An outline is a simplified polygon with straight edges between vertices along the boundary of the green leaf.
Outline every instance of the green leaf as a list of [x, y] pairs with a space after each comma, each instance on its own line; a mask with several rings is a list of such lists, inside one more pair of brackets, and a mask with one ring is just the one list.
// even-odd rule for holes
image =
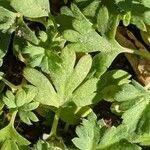
[[[135, 0], [126, 1], [122, 0], [106, 1], [100, 0], [102, 1], [94, 0], [90, 0], [82, 1], [76, 0], [77, 4], [82, 11], [85, 16], [95, 23], [96, 17], [97, 19], [98, 29], [100, 29], [99, 31], [103, 33], [101, 34], [105, 33], [102, 31], [107, 31], [109, 30], [111, 31], [116, 30], [114, 25], [116, 18], [116, 16], [119, 16], [119, 20], [123, 20], [123, 24], [126, 26], [130, 24], [131, 23], [135, 25], [140, 29], [144, 31], [145, 31], [146, 27], [145, 25], [150, 23], [149, 14], [150, 16], [150, 5], [148, 1], [144, 0], [134, 1]], [[116, 24], [118, 22], [117, 20]], [[108, 11], [109, 13], [106, 12]], [[98, 15], [97, 13], [98, 11]]]
[[[72, 48], [71, 49], [77, 52], [91, 52], [100, 51], [104, 52], [108, 50], [111, 50], [111, 46], [109, 42], [104, 38], [102, 37], [93, 29], [92, 28], [91, 24], [90, 24], [83, 20], [74, 20], [73, 25], [73, 26], [76, 31], [76, 32], [73, 30], [65, 30], [64, 33], [64, 38], [69, 41], [74, 43], [68, 45]], [[76, 35], [76, 36], [73, 35], [77, 34]]]
[[[73, 29], [68, 29], [64, 30], [64, 38], [68, 41], [69, 41], [68, 47], [74, 51], [77, 52], [93, 52], [98, 51], [102, 53], [97, 56], [97, 60], [99, 59], [103, 63], [96, 61], [96, 63], [99, 65], [95, 65], [96, 67], [95, 73], [98, 74], [95, 76], [101, 76], [111, 64], [112, 62], [118, 54], [125, 52], [138, 54], [143, 56], [145, 55], [147, 58], [147, 54], [140, 54], [135, 50], [131, 50], [126, 48], [123, 48], [115, 39], [116, 31], [120, 21], [121, 21], [124, 15], [124, 18], [131, 11], [127, 11], [127, 14], [126, 13], [123, 9], [121, 9], [119, 5], [123, 2], [124, 4], [129, 2], [119, 0], [121, 1], [111, 1], [107, 2], [103, 1], [100, 1], [100, 3], [96, 0], [93, 1], [82, 1], [80, 4], [80, 1], [77, 1], [77, 4], [79, 4], [80, 9], [74, 4], [71, 5], [71, 7], [70, 11], [65, 7], [64, 11], [62, 11], [62, 16], [66, 15], [72, 18], [72, 22], [69, 22]], [[84, 14], [84, 10], [87, 9], [87, 10], [92, 8], [93, 7], [95, 14], [96, 15], [92, 16]], [[94, 23], [93, 20], [96, 16], [97, 20], [97, 24]], [[92, 5], [94, 2], [99, 4], [98, 5], [99, 6]], [[137, 5], [133, 3], [135, 2], [131, 3], [132, 6]], [[89, 18], [91, 17], [92, 19]]]
[[138, 144], [139, 142], [141, 146], [142, 145], [149, 146], [150, 144], [150, 139], [149, 141], [150, 137], [150, 134], [143, 134], [143, 135], [139, 137], [136, 141]]
[[30, 120], [34, 122], [40, 121], [39, 120], [36, 115], [32, 112], [28, 112], [28, 114], [27, 114]]
[[70, 102], [70, 103], [65, 106], [67, 107], [61, 107], [60, 110], [60, 116], [62, 121], [63, 119], [63, 121], [72, 125], [78, 124], [81, 120], [81, 116], [83, 118], [92, 112], [92, 109], [88, 106], [78, 107], [73, 103]]
[[[42, 104], [51, 106], [55, 106], [61, 110], [60, 117], [61, 118], [66, 121], [68, 117], [67, 115], [69, 111], [69, 115], [73, 117], [67, 120], [71, 123], [78, 122], [79, 116], [78, 111], [88, 105], [97, 103], [99, 101], [103, 98], [110, 99], [112, 92], [110, 87], [114, 86], [116, 90], [120, 84], [129, 83], [129, 76], [126, 72], [120, 71], [112, 71], [102, 77], [102, 79], [96, 78], [92, 76], [90, 77], [89, 73], [92, 65], [92, 59], [90, 55], [86, 54], [79, 59], [76, 64], [76, 59], [75, 52], [70, 49], [67, 45], [62, 51], [60, 56], [62, 63], [54, 68], [51, 68], [50, 72], [46, 77], [40, 72], [34, 69], [30, 68], [24, 68], [24, 77], [32, 84], [38, 88], [38, 93], [35, 99]], [[109, 87], [109, 81], [112, 84]], [[106, 80], [104, 84], [103, 80]], [[72, 104], [74, 102], [76, 106]]]
[[74, 29], [75, 30], [65, 30], [64, 33], [64, 38], [69, 41], [73, 43], [69, 45], [74, 51], [81, 52], [88, 52], [101, 51], [103, 52], [111, 50], [111, 46], [107, 39], [105, 38], [104, 38], [97, 33], [93, 27], [91, 22], [86, 18], [75, 4], [72, 4], [71, 9], [74, 19], [73, 17], [72, 25]]
[[131, 18], [131, 12], [130, 11], [126, 13], [123, 17], [123, 23], [126, 27], [127, 26], [130, 24]]
[[77, 0], [76, 0], [78, 5], [80, 9], [87, 18], [93, 23], [101, 34], [103, 36], [105, 36], [110, 39], [114, 39], [115, 37], [117, 27], [119, 24], [121, 14], [124, 13], [119, 10], [117, 5], [115, 1], [101, 1], [95, 0], [89, 1], [91, 0], [81, 2]]
[[[68, 117], [66, 116], [62, 115], [67, 113], [65, 112], [68, 111], [67, 107], [69, 107], [69, 103], [74, 99], [72, 99], [74, 92], [86, 78], [90, 69], [92, 64], [92, 60], [90, 55], [86, 55], [81, 58], [80, 59], [76, 65], [75, 66], [75, 61], [76, 57], [74, 52], [72, 51], [67, 47], [66, 48], [65, 47], [60, 55], [62, 62], [59, 66], [50, 70], [49, 77], [51, 79], [51, 83], [43, 74], [36, 70], [31, 68], [25, 68], [24, 71], [24, 77], [32, 84], [38, 88], [38, 93], [36, 98], [35, 99], [41, 103], [46, 105], [58, 107], [61, 111], [60, 117], [64, 118]], [[81, 115], [77, 114], [79, 112], [75, 111], [78, 110], [82, 107], [79, 107], [79, 108], [75, 106], [73, 110], [72, 112], [71, 110], [71, 115], [74, 121], [70, 121], [72, 124], [72, 122], [76, 122], [80, 119]]]
[[19, 149], [16, 143], [14, 142], [16, 141], [8, 140], [10, 139], [6, 140], [3, 144], [1, 148], [1, 150], [15, 150], [13, 149], [18, 150], [19, 150]]
[[30, 65], [34, 67], [35, 66], [40, 66], [41, 62], [42, 64], [43, 57], [45, 54], [44, 55], [45, 51], [44, 48], [36, 46], [27, 46], [29, 47], [25, 47], [25, 50], [24, 48], [23, 53], [28, 55], [29, 54], [32, 59], [33, 57], [33, 62], [31, 59], [30, 61]]
[[[108, 51], [111, 50], [111, 46], [109, 42], [104, 38], [103, 38], [97, 33], [93, 30], [94, 31], [87, 32], [79, 36], [76, 40], [78, 42], [73, 42], [73, 43], [69, 45], [72, 50], [76, 52], [91, 52], [102, 51], [104, 52], [108, 50]], [[69, 34], [73, 36], [74, 32], [73, 34], [71, 30], [67, 31], [67, 29], [64, 33], [64, 38], [69, 41], [71, 40], [69, 39], [73, 39], [67, 35], [69, 35]], [[69, 32], [71, 33], [68, 33]]]
[[33, 18], [43, 17], [48, 16], [49, 12], [50, 12], [49, 7], [49, 1], [47, 0], [30, 0], [26, 1], [20, 0], [12, 0], [11, 2], [11, 6], [18, 12], [20, 13], [26, 17]]
[[38, 119], [33, 112], [30, 112], [35, 109], [39, 106], [39, 102], [33, 102], [33, 99], [34, 101], [36, 94], [37, 96], [37, 90], [34, 86], [28, 85], [24, 86], [24, 87], [20, 89], [14, 94], [10, 91], [9, 90], [6, 92], [6, 96], [3, 96], [3, 101], [9, 109], [13, 108], [13, 109], [18, 111], [19, 116], [22, 121], [28, 124], [32, 124], [31, 121], [35, 121], [34, 122], [38, 121]]
[[39, 42], [35, 34], [25, 23], [22, 18], [19, 18], [17, 24], [18, 28], [16, 30], [16, 36], [20, 38], [22, 38], [34, 44], [38, 44]]
[[39, 120], [33, 112], [29, 111], [22, 111], [24, 110], [18, 112], [21, 120], [25, 123], [29, 125], [32, 125], [31, 121], [35, 122], [39, 121]]
[[30, 56], [28, 58], [30, 59], [27, 59], [30, 64], [30, 66], [34, 67], [37, 66], [41, 67], [41, 68], [44, 72], [49, 73], [49, 71], [51, 68], [52, 67], [57, 66], [60, 62], [61, 61], [58, 55], [56, 55], [58, 54], [48, 49], [44, 49], [43, 47], [35, 46], [32, 45], [27, 47], [23, 50], [23, 54]]
[[107, 31], [109, 20], [109, 14], [108, 10], [106, 6], [102, 6], [99, 10], [97, 17], [97, 20], [98, 30], [102, 35], [106, 35], [105, 34]]
[[0, 6], [0, 15], [1, 13], [0, 18], [0, 30], [3, 32], [7, 32], [9, 29], [11, 33], [13, 30], [14, 32], [13, 27], [16, 21], [17, 15], [17, 13], [13, 13], [13, 12], [6, 9]]
[[19, 107], [23, 106], [26, 102], [26, 94], [24, 90], [22, 89], [21, 89], [17, 91], [15, 98], [16, 105]]
[[79, 85], [85, 78], [89, 72], [91, 68], [92, 63], [92, 59], [90, 55], [86, 55], [82, 57], [77, 64], [74, 69], [67, 81], [66, 86], [66, 93], [68, 96], [70, 92], [71, 94]]
[[14, 101], [9, 99], [6, 97], [5, 98], [4, 96], [3, 101], [7, 106], [9, 109], [14, 108], [16, 108], [16, 105]]
[[[70, 96], [73, 91], [80, 85], [86, 77], [91, 67], [92, 61], [91, 57], [88, 55], [83, 56], [79, 61], [75, 67], [76, 68], [73, 68], [75, 64], [74, 65], [75, 61], [73, 61], [70, 65], [71, 59], [68, 59], [67, 61], [68, 55], [69, 54], [70, 55], [68, 51], [70, 50], [66, 49], [66, 55], [63, 50], [62, 56], [63, 64], [62, 62], [62, 67], [58, 68], [60, 70], [51, 70], [50, 76], [52, 76], [52, 82], [54, 83], [54, 87], [56, 84], [57, 95], [53, 87], [46, 77], [39, 72], [35, 70], [30, 68], [26, 68], [24, 71], [24, 77], [31, 83], [36, 86], [39, 90], [38, 94], [36, 99], [43, 104], [49, 105], [57, 107], [63, 105]], [[62, 97], [61, 101], [60, 99], [59, 101], [58, 97]], [[64, 99], [63, 101], [63, 97], [67, 97]], [[70, 67], [70, 70], [68, 70], [69, 68], [67, 67]], [[36, 78], [33, 77], [36, 76]], [[65, 77], [69, 76], [68, 77], [68, 78]]]
[[[149, 122], [147, 125], [147, 119], [144, 119], [148, 117], [149, 117], [148, 112], [148, 111], [150, 107], [149, 100], [145, 99], [146, 98], [142, 99], [142, 97], [141, 97], [136, 104], [135, 104], [128, 110], [123, 114], [122, 119], [123, 117], [123, 122], [124, 124], [128, 124], [129, 129], [132, 131], [138, 130], [137, 131], [137, 133], [141, 134], [145, 132], [145, 133], [149, 133], [150, 132], [149, 129]], [[131, 118], [132, 120], [132, 121], [130, 124], [129, 121]], [[135, 113], [135, 115], [133, 116], [130, 115], [132, 114]]]
[[0, 42], [1, 40], [0, 49], [0, 66], [2, 66], [3, 60], [3, 58], [7, 52], [7, 50], [8, 50], [11, 38], [11, 35], [9, 34], [0, 32]]
[[15, 102], [15, 97], [11, 91], [9, 90], [7, 91], [6, 92], [6, 97], [11, 100]]
[[76, 31], [72, 30], [68, 30], [64, 32], [64, 39], [65, 37], [68, 41], [73, 42], [78, 42], [79, 38], [80, 40], [80, 34]]
[[80, 9], [81, 11], [82, 9], [83, 14], [93, 21], [96, 20], [96, 14], [98, 10], [100, 2], [99, 0], [75, 0], [75, 1]]
[[121, 11], [124, 11], [127, 16], [128, 12], [132, 13], [131, 14], [131, 19], [130, 23], [134, 24], [135, 25], [140, 29], [144, 31], [146, 31], [146, 24], [150, 24], [149, 16], [150, 14], [150, 6], [149, 2], [144, 1], [146, 0], [136, 1], [136, 2], [133, 0], [129, 1], [125, 1], [121, 0], [122, 1], [119, 1], [117, 5], [118, 5], [119, 9], [121, 9]]
[[94, 78], [92, 78], [88, 80], [82, 84], [80, 86], [77, 90], [75, 90], [72, 96], [72, 101], [75, 102], [76, 105], [79, 106], [79, 107], [88, 105], [97, 103], [98, 102], [103, 99], [107, 101], [114, 101], [114, 93], [115, 93], [120, 90], [120, 86], [130, 82], [129, 77], [130, 79], [130, 75], [126, 72], [121, 70], [112, 70], [103, 74], [100, 79]]
[[51, 150], [50, 146], [49, 148], [49, 143], [41, 140], [39, 140], [35, 146], [34, 146], [36, 150]]
[[80, 149], [81, 150], [98, 150], [96, 149], [103, 150], [109, 150], [107, 149], [115, 150], [119, 148], [119, 149], [124, 150], [132, 149], [135, 150], [140, 150], [142, 149], [138, 146], [134, 144], [132, 144], [125, 139], [130, 134], [127, 132], [127, 128], [124, 126], [112, 127], [107, 129], [102, 122], [102, 120], [98, 122], [96, 117], [95, 114], [90, 114], [87, 119], [85, 119], [83, 120], [81, 125], [76, 128], [76, 132], [78, 137], [76, 137], [72, 140], [76, 147]]
[[3, 96], [3, 101], [5, 104], [5, 106], [6, 104], [9, 109], [14, 108], [16, 108], [15, 97], [12, 92], [8, 90], [6, 93], [6, 96]]
[[22, 110], [27, 111], [31, 111], [37, 108], [38, 108], [39, 104], [39, 102], [32, 102], [28, 104], [27, 104], [22, 107]]
[[113, 61], [121, 51], [115, 50], [113, 51], [103, 52], [98, 54], [94, 56], [93, 60], [92, 71], [95, 75], [97, 77], [99, 77], [105, 73], [110, 66]]
[[73, 71], [76, 60], [76, 55], [74, 51], [70, 50], [69, 49], [67, 46], [62, 50], [61, 56], [62, 60], [62, 65], [66, 73], [66, 77], [69, 77]]
[[26, 104], [28, 104], [34, 100], [35, 96], [36, 96], [38, 91], [36, 87], [31, 85], [27, 85], [29, 84], [25, 85], [22, 87], [23, 89], [26, 93]]
[[30, 143], [30, 142], [21, 136], [15, 129], [13, 123], [14, 125], [14, 118], [15, 120], [14, 116], [15, 118], [14, 113], [10, 122], [7, 126], [0, 130], [0, 136], [1, 134], [0, 139], [0, 143], [2, 143], [7, 140], [10, 140], [14, 142], [15, 144], [15, 141], [18, 145], [22, 146], [25, 145], [29, 145]]
[[142, 149], [138, 146], [129, 142], [128, 140], [128, 136], [130, 136], [130, 134], [127, 129], [127, 127], [121, 125], [119, 126], [116, 128], [117, 127], [112, 127], [106, 131], [99, 144], [98, 148], [99, 148], [103, 150], [112, 149], [112, 150], [116, 150], [116, 148], [119, 148], [125, 150], [131, 149], [136, 150], [140, 150]]
[[[121, 102], [128, 100], [131, 100], [136, 99], [136, 98], [141, 96], [142, 94], [143, 96], [142, 91], [139, 90], [132, 85], [130, 84], [126, 84], [120, 87], [120, 91], [118, 91], [115, 95], [115, 97], [114, 97], [116, 101]], [[129, 93], [130, 90], [130, 95]]]
[[104, 99], [108, 101], [114, 101], [114, 93], [115, 93], [120, 90], [120, 86], [130, 82], [129, 77], [130, 79], [130, 75], [126, 72], [121, 70], [112, 70], [103, 74], [100, 79], [96, 78], [93, 78], [89, 79], [79, 86], [73, 93], [72, 97], [72, 101], [79, 107], [88, 105], [97, 103], [98, 102], [103, 99]]
[[[144, 145], [144, 137], [145, 135], [148, 136], [150, 135], [150, 126], [149, 119], [150, 97], [150, 92], [146, 90], [139, 85], [137, 86], [136, 84], [135, 86], [128, 84], [124, 84], [117, 92], [114, 97], [118, 102], [113, 105], [114, 108], [116, 108], [116, 112], [119, 111], [119, 113], [123, 113], [122, 117], [123, 121], [123, 125], [124, 124], [129, 127], [128, 128], [129, 132], [133, 133], [133, 132], [137, 134], [140, 138], [141, 139], [136, 141], [143, 143]], [[146, 145], [150, 145], [150, 140], [146, 139]], [[131, 121], [132, 119], [132, 123]], [[142, 138], [143, 136], [143, 140]]]
[[[98, 77], [102, 75], [109, 67], [118, 54], [122, 53], [127, 51], [115, 41], [115, 36], [117, 27], [119, 23], [119, 17], [117, 14], [113, 17], [113, 11], [115, 14], [116, 10], [117, 12], [119, 11], [114, 9], [118, 6], [115, 5], [115, 8], [112, 8], [111, 4], [113, 3], [111, 2], [108, 3], [110, 4], [106, 4], [100, 8], [98, 16], [97, 15], [98, 26], [97, 28], [101, 34], [101, 35], [97, 32], [91, 22], [87, 18], [89, 17], [83, 15], [84, 13], [85, 8], [83, 9], [83, 13], [78, 9], [76, 5], [72, 5], [71, 10], [72, 14], [69, 12], [68, 14], [69, 9], [65, 9], [66, 13], [62, 12], [64, 16], [64, 14], [71, 16], [73, 20], [71, 25], [73, 26], [74, 30], [70, 29], [64, 31], [64, 37], [67, 41], [71, 42], [66, 46], [76, 52], [93, 52], [98, 51], [102, 53], [97, 54], [94, 59], [92, 70], [96, 77]], [[74, 12], [77, 8], [78, 13]], [[85, 4], [86, 7], [90, 2], [87, 2], [87, 5]], [[103, 17], [105, 13], [107, 17]], [[79, 2], [79, 6], [80, 8], [80, 4]], [[111, 14], [112, 12], [112, 15], [108, 15]], [[108, 9], [111, 8], [111, 10]], [[84, 1], [83, 4], [84, 6]], [[99, 2], [94, 2], [97, 3]], [[102, 22], [104, 21], [105, 23]]]
[[97, 123], [96, 117], [94, 114], [92, 117], [92, 115], [88, 117], [88, 120], [84, 119], [82, 122], [82, 125], [77, 127], [76, 130], [76, 134], [77, 132], [78, 137], [77, 137], [72, 140], [73, 142], [76, 146], [78, 148], [81, 150], [92, 150], [96, 149], [98, 142], [99, 144], [100, 136], [100, 128]]
[[25, 78], [32, 84], [37, 87], [38, 91], [37, 96], [35, 98], [36, 101], [38, 101], [43, 104], [53, 106], [58, 107], [60, 103], [60, 101], [52, 85], [49, 81], [43, 74], [36, 70], [31, 68], [25, 68], [23, 73]]
[[20, 117], [21, 120], [25, 123], [29, 125], [32, 125], [31, 121], [29, 117], [29, 112], [21, 111], [18, 112], [18, 113]]
[[33, 44], [24, 45], [26, 46], [22, 48], [21, 52], [29, 65], [32, 67], [36, 67], [37, 66], [41, 68], [43, 72], [50, 73], [50, 70], [53, 69], [57, 68], [60, 64], [61, 63], [61, 59], [58, 54], [60, 50], [64, 47], [65, 40], [56, 32], [55, 33], [54, 27], [49, 27], [45, 33], [43, 30], [42, 34], [40, 31], [40, 42], [38, 46], [32, 45]]
[[103, 74], [99, 80], [97, 84], [97, 91], [98, 91], [94, 99], [92, 100], [95, 102], [99, 102], [96, 100], [100, 100], [99, 101], [102, 99], [103, 99], [107, 101], [114, 101], [114, 92], [115, 94], [118, 90], [119, 91], [121, 85], [123, 85], [130, 82], [129, 77], [130, 79], [130, 75], [126, 72], [122, 70], [112, 70], [110, 71], [109, 71]]
[[64, 97], [66, 82], [67, 78], [70, 77], [72, 72], [73, 72], [76, 59], [76, 55], [74, 51], [72, 51], [67, 47], [66, 47], [62, 50], [61, 57], [60, 55], [62, 62], [61, 61], [60, 65], [55, 66], [55, 68], [51, 68], [50, 71], [50, 76], [52, 81], [55, 86], [55, 88], [57, 91], [58, 94], [59, 92], [60, 97]]
[[93, 99], [94, 99], [97, 93], [97, 84], [98, 80], [97, 78], [93, 78], [88, 80], [83, 84], [78, 88], [78, 89], [74, 91], [72, 98], [72, 101], [75, 102], [76, 105], [81, 107], [82, 106], [88, 105], [94, 103]]

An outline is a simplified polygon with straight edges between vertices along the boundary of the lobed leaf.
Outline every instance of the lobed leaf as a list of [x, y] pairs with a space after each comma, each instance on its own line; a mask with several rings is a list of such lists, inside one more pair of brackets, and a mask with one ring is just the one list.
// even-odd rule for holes
[[[37, 94], [37, 90], [34, 86], [28, 85], [27, 85], [22, 88], [18, 89], [18, 90], [14, 95], [10, 90], [6, 91], [6, 96], [3, 96], [3, 101], [6, 106], [10, 109], [12, 109], [12, 111], [18, 111], [19, 116], [22, 121], [28, 124], [32, 124], [31, 121], [38, 121], [38, 119], [33, 112], [30, 112], [35, 109], [39, 106], [39, 102], [35, 102], [33, 101], [35, 97]], [[31, 114], [31, 118], [30, 116]]]
[[0, 30], [3, 32], [7, 32], [7, 30], [10, 30], [10, 32], [16, 22], [17, 14], [18, 13], [15, 13], [6, 9], [1, 6], [0, 7], [0, 14], [1, 12], [0, 19]]
[[78, 89], [73, 92], [72, 101], [75, 102], [76, 105], [81, 107], [82, 106], [89, 105], [95, 102], [92, 100], [94, 99], [97, 93], [97, 84], [98, 80], [97, 78], [93, 78], [88, 80], [83, 84], [78, 88]]
[[126, 150], [131, 149], [136, 150], [140, 150], [142, 149], [138, 146], [129, 142], [126, 138], [130, 135], [129, 134], [126, 127], [121, 125], [116, 128], [117, 127], [112, 127], [107, 129], [103, 124], [102, 122], [98, 122], [96, 117], [94, 114], [90, 114], [88, 117], [88, 119], [84, 119], [82, 122], [82, 125], [78, 126], [76, 129], [77, 137], [72, 140], [76, 147], [80, 149], [81, 150], [86, 150], [84, 149], [91, 150], [109, 150], [107, 149], [115, 150], [119, 148], [119, 149]]
[[14, 108], [16, 108], [15, 97], [12, 92], [8, 90], [6, 93], [6, 96], [3, 97], [3, 101], [7, 106], [9, 109]]
[[22, 18], [19, 18], [17, 24], [18, 28], [17, 26], [16, 32], [16, 36], [20, 38], [21, 40], [21, 38], [26, 40], [34, 44], [38, 44], [39, 42], [36, 36], [34, 31], [31, 30], [23, 20]]
[[[14, 141], [14, 143], [17, 142], [17, 144], [21, 146], [25, 145], [29, 145], [30, 143], [30, 142], [20, 135], [15, 129], [13, 123], [13, 119], [15, 118], [12, 118], [11, 122], [5, 127], [4, 128], [0, 130], [0, 135], [1, 135], [0, 139], [0, 143], [7, 144], [3, 142], [7, 140], [11, 140], [13, 144]], [[4, 148], [3, 145], [2, 147]]]
[[30, 0], [26, 1], [22, 0], [12, 0], [10, 4], [11, 4], [11, 5], [16, 11], [20, 13], [26, 17], [33, 18], [43, 17], [48, 16], [49, 12], [50, 12], [49, 7], [49, 1], [47, 0]]
[[22, 89], [20, 90], [18, 90], [15, 97], [16, 106], [20, 107], [24, 105], [26, 102], [26, 94], [24, 90]]
[[67, 80], [66, 86], [65, 90], [67, 95], [71, 95], [68, 93], [72, 93], [79, 85], [85, 78], [89, 72], [91, 68], [92, 63], [92, 59], [90, 55], [86, 55], [82, 57], [77, 64], [74, 69], [70, 76]]
[[32, 68], [25, 68], [23, 74], [26, 79], [32, 84], [36, 87], [37, 87], [38, 91], [37, 96], [35, 98], [36, 101], [38, 101], [43, 104], [53, 106], [58, 107], [60, 103], [59, 99], [52, 85], [49, 81], [43, 74], [36, 70]]
[[19, 149], [16, 143], [14, 143], [16, 142], [9, 139], [7, 139], [3, 144], [1, 148], [1, 150], [15, 150], [13, 149], [18, 150], [19, 150]]
[[[126, 86], [126, 84], [122, 86], [120, 90], [116, 93], [114, 98], [119, 102], [113, 105], [116, 105], [112, 107], [116, 107], [117, 104], [119, 111], [119, 112], [123, 113], [122, 117], [123, 121], [123, 125], [124, 123], [128, 128], [129, 132], [134, 133], [138, 135], [140, 140], [137, 140], [137, 141], [142, 143], [144, 144], [144, 137], [145, 135], [148, 136], [150, 132], [149, 127], [150, 127], [148, 122], [149, 118], [149, 114], [148, 112], [150, 105], [149, 97], [150, 95], [149, 91], [147, 91], [143, 89], [136, 86], [131, 85], [127, 84]], [[146, 141], [145, 140], [146, 145], [150, 145], [150, 141], [147, 139], [145, 139]], [[132, 123], [131, 121], [132, 119]], [[143, 140], [142, 138], [143, 136]]]

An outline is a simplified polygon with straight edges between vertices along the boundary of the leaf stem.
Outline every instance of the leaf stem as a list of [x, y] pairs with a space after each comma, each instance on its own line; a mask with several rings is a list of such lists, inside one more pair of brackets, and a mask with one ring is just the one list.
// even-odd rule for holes
[[60, 111], [58, 110], [55, 114], [52, 126], [50, 133], [50, 138], [52, 136], [56, 136], [57, 134], [57, 128], [59, 120]]
[[19, 85], [15, 85], [8, 81], [7, 79], [3, 78], [2, 79], [2, 80], [5, 84], [11, 88], [13, 92], [21, 88], [22, 88], [22, 86], [26, 84], [26, 80], [24, 79], [23, 79], [21, 84]]
[[53, 22], [54, 27], [55, 31], [58, 31], [57, 26], [57, 24], [54, 18], [50, 12], [49, 16], [50, 18]]
[[13, 90], [16, 90], [20, 88], [22, 86], [19, 86], [21, 85], [17, 86], [8, 81], [7, 79], [3, 78], [2, 77], [2, 81], [7, 85]]
[[10, 123], [12, 125], [14, 125], [15, 120], [17, 112], [16, 110], [15, 112], [13, 112]]
[[69, 123], [66, 123], [64, 129], [64, 133], [67, 133], [68, 130], [70, 125]]
[[132, 54], [136, 54], [145, 58], [149, 59], [150, 61], [150, 53], [146, 51], [142, 50], [138, 50], [126, 48], [124, 48], [124, 52]]

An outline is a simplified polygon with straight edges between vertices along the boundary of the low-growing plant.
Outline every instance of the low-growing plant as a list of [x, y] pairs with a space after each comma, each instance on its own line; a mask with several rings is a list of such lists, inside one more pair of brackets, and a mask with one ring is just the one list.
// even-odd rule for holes
[[[149, 90], [136, 81], [132, 79], [130, 74], [123, 70], [119, 69], [110, 69], [111, 64], [118, 55], [122, 53], [127, 53], [132, 55], [136, 55], [145, 59], [149, 60], [150, 56], [149, 52], [122, 46], [115, 38], [118, 26], [128, 27], [130, 25], [139, 30], [144, 40], [148, 41], [150, 18], [150, 3], [146, 0], [76, 0], [72, 1], [64, 0], [64, 4], [57, 16], [51, 13], [50, 4], [49, 0], [0, 0], [0, 66], [1, 70], [0, 75], [0, 146], [1, 150], [54, 150], [58, 149], [63, 150], [141, 150], [143, 146], [147, 147], [150, 146], [150, 117], [149, 113], [150, 105], [150, 94]], [[113, 114], [118, 117], [120, 121], [115, 125], [108, 125], [106, 120], [95, 112], [94, 108], [101, 101], [109, 102], [111, 105], [110, 109]], [[23, 126], [28, 127], [35, 126], [41, 121], [41, 126], [45, 126], [50, 129], [42, 133], [36, 141], [30, 141], [29, 135], [25, 135]], [[8, 68], [20, 68], [19, 72], [13, 76], [17, 82], [8, 77], [12, 70]], [[66, 135], [70, 135], [70, 127], [73, 136], [69, 137], [69, 143], [66, 139]], [[15, 67], [14, 61], [18, 62]], [[37, 129], [36, 132], [42, 132]], [[101, 116], [101, 110], [99, 112]]]

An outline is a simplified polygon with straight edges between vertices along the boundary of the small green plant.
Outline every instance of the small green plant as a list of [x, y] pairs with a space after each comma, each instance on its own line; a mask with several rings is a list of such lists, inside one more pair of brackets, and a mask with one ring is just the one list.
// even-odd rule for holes
[[16, 95], [15, 95], [10, 91], [9, 90], [7, 91], [5, 96], [3, 96], [3, 100], [4, 104], [8, 107], [9, 110], [13, 112], [17, 111], [21, 120], [22, 121], [27, 124], [31, 124], [31, 121], [35, 121], [34, 122], [38, 121], [38, 119], [34, 113], [32, 112], [31, 111], [35, 109], [39, 106], [39, 103], [35, 101], [33, 101], [35, 96], [36, 96], [37, 92], [35, 88], [36, 87], [31, 86], [27, 85], [29, 86], [23, 87], [26, 89], [19, 89], [16, 93]]
[[[147, 29], [150, 24], [150, 3], [146, 0], [75, 0], [69, 5], [67, 0], [62, 1], [68, 6], [63, 6], [57, 16], [51, 13], [50, 4], [49, 0], [0, 0], [0, 73], [0, 148], [3, 150], [54, 150], [58, 149], [63, 150], [130, 150], [141, 150], [143, 146], [150, 147], [150, 117], [149, 113], [150, 105], [150, 94], [149, 90], [141, 85], [136, 81], [131, 79], [131, 75], [125, 71], [120, 69], [111, 69], [110, 67], [115, 58], [122, 53], [134, 54], [147, 60], [150, 60], [150, 53], [146, 51], [142, 51], [121, 46], [115, 38], [118, 26], [127, 27], [132, 25], [142, 33], [148, 33]], [[106, 120], [101, 115], [101, 109], [98, 115], [93, 107], [97, 107], [102, 100], [111, 104], [109, 110], [114, 115], [119, 118], [119, 122], [115, 125], [108, 125]], [[28, 128], [39, 125], [49, 128], [49, 131], [43, 131], [34, 142], [30, 140], [32, 133], [26, 135], [24, 126]], [[9, 76], [11, 69], [4, 69], [7, 68], [20, 68], [20, 72], [14, 75], [17, 80], [17, 85]], [[72, 133], [68, 143], [66, 139], [66, 135], [70, 135], [70, 127]], [[17, 66], [13, 64], [14, 61], [21, 63]], [[41, 132], [37, 128], [36, 132]]]

